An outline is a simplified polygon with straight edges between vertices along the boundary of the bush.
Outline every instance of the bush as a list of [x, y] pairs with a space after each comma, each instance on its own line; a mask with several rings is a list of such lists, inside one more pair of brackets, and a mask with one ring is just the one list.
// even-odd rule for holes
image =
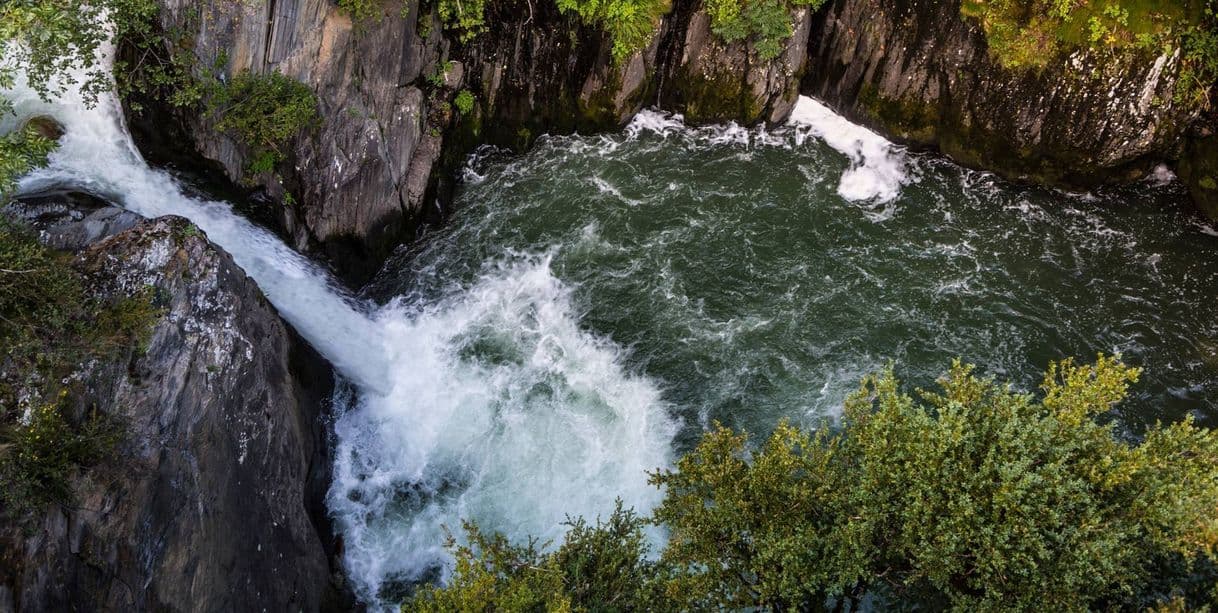
[[662, 603], [655, 565], [647, 560], [649, 552], [643, 530], [647, 522], [619, 503], [607, 521], [590, 525], [582, 519], [569, 521], [566, 542], [555, 551], [546, 554], [535, 539], [521, 545], [513, 545], [501, 534], [485, 535], [473, 524], [464, 525], [467, 545], [458, 546], [450, 536], [449, 547], [455, 554], [456, 566], [452, 582], [446, 587], [425, 586], [402, 609], [423, 612], [471, 611], [636, 611], [653, 610]]
[[217, 87], [208, 102], [209, 113], [217, 119], [216, 128], [228, 133], [248, 148], [252, 161], [249, 170], [253, 175], [272, 171], [274, 167], [286, 158], [286, 151], [291, 139], [317, 122], [318, 115], [315, 95], [306, 85], [277, 72], [259, 75], [244, 71]]
[[705, 7], [711, 19], [711, 28], [714, 33], [729, 42], [752, 39], [760, 56], [766, 60], [776, 57], [782, 52], [782, 43], [793, 34], [790, 10], [797, 6], [806, 6], [815, 12], [826, 0], [705, 0]]
[[891, 370], [866, 378], [847, 404], [839, 427], [806, 432], [784, 423], [757, 449], [745, 435], [718, 426], [672, 470], [653, 475], [652, 481], [667, 491], [652, 520], [670, 530], [672, 537], [657, 562], [647, 562], [638, 524], [632, 517], [570, 532], [568, 543], [598, 562], [573, 564], [562, 553], [540, 554], [535, 542], [515, 550], [501, 537], [488, 541], [473, 529], [473, 548], [459, 549], [453, 582], [446, 588], [426, 588], [417, 604], [423, 609], [436, 603], [468, 610], [496, 610], [527, 601], [500, 599], [528, 593], [533, 610], [560, 605], [574, 611], [613, 601], [615, 610], [817, 610], [869, 602], [876, 607], [906, 605], [935, 610], [1066, 610], [1139, 608], [1187, 587], [1194, 560], [1214, 559], [1218, 544], [1218, 435], [1187, 421], [1150, 430], [1139, 445], [1125, 441], [1104, 418], [1138, 376], [1138, 371], [1102, 355], [1095, 365], [1079, 366], [1068, 360], [1049, 367], [1038, 398], [973, 374], [972, 367], [955, 363], [936, 392], [919, 392], [917, 399], [901, 392]]
[[454, 100], [454, 104], [458, 111], [463, 115], [468, 115], [473, 109], [475, 103], [475, 99], [473, 95], [469, 90], [463, 89], [456, 96]]
[[575, 12], [584, 23], [602, 28], [611, 36], [613, 43], [612, 56], [617, 61], [623, 61], [649, 44], [658, 27], [660, 17], [670, 10], [670, 0], [556, 0], [559, 10], [563, 12]]
[[46, 164], [49, 153], [57, 146], [55, 142], [41, 135], [31, 125], [25, 128], [0, 136], [0, 200], [6, 199], [20, 177], [35, 168]]

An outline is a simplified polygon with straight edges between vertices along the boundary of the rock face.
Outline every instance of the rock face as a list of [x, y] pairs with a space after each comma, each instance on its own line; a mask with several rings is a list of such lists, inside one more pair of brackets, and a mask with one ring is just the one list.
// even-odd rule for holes
[[1044, 69], [1008, 70], [989, 54], [981, 26], [960, 16], [960, 0], [835, 0], [814, 18], [811, 68], [804, 81], [804, 91], [821, 99], [847, 117], [910, 143], [936, 147], [964, 164], [1038, 182], [1076, 186], [1142, 177], [1161, 160], [1174, 159], [1196, 113], [1173, 103], [1181, 63], [1179, 49], [1154, 57], [1131, 53], [1115, 56], [1083, 51], [1052, 59]]
[[[233, 181], [258, 183], [277, 201], [290, 191], [292, 204], [277, 210], [278, 223], [299, 250], [321, 247], [347, 273], [368, 272], [422, 220], [438, 216], [437, 179], [448, 177], [465, 153], [482, 143], [521, 147], [542, 133], [604, 130], [619, 127], [648, 103], [687, 113], [692, 121], [780, 121], [793, 105], [805, 66], [811, 16], [806, 9], [795, 11], [796, 32], [777, 59], [763, 61], [746, 41], [727, 45], [710, 34], [709, 21], [698, 0], [679, 0], [662, 20], [650, 46], [622, 62], [613, 62], [609, 37], [571, 15], [560, 13], [553, 1], [522, 0], [488, 3], [488, 31], [463, 44], [444, 31], [433, 13], [420, 14], [418, 1], [378, 0], [375, 16], [354, 21], [329, 0], [275, 0], [267, 2], [161, 0], [163, 28], [192, 46], [200, 66], [219, 66], [223, 75], [276, 70], [304, 82], [318, 95], [322, 126], [295, 139], [291, 168], [278, 176], [247, 176], [248, 150], [214, 128], [214, 118], [196, 115], [185, 118], [186, 132], [202, 156], [218, 162]], [[466, 118], [453, 109], [452, 100], [459, 89], [471, 90], [477, 105]]]
[[[317, 610], [335, 598], [327, 546], [331, 542], [322, 504], [330, 468], [321, 417], [332, 377], [328, 366], [294, 335], [243, 272], [184, 218], [143, 220], [110, 208], [82, 213], [29, 205], [19, 213], [40, 228], [43, 237], [82, 250], [76, 260], [99, 296], [131, 295], [150, 287], [160, 312], [145, 347], [131, 347], [115, 360], [83, 365], [78, 375], [85, 387], [82, 403], [118, 418], [125, 430], [114, 461], [92, 468], [73, 480], [79, 505], [74, 508], [50, 508], [33, 527], [0, 529], [0, 611], [141, 610], [249, 611], [264, 610]], [[131, 228], [85, 246], [80, 227], [104, 219], [112, 229]]]

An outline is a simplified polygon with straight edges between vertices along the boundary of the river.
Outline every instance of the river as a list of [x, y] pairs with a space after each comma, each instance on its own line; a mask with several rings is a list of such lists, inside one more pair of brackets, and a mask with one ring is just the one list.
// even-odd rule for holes
[[1146, 370], [1131, 399], [1113, 415], [1132, 436], [1148, 423], [1194, 414], [1204, 425], [1218, 425], [1218, 232], [1188, 208], [1182, 188], [1163, 171], [1136, 185], [1078, 194], [1014, 185], [927, 154], [912, 154], [802, 98], [788, 126], [749, 130], [736, 126], [686, 127], [678, 116], [645, 110], [620, 133], [595, 136], [546, 136], [525, 154], [483, 149], [470, 158], [449, 225], [399, 252], [363, 292], [350, 294], [318, 267], [267, 232], [141, 159], [110, 96], [92, 108], [71, 97], [47, 104], [20, 86], [10, 94], [22, 116], [48, 112], [64, 123], [67, 132], [49, 166], [22, 179], [23, 191], [62, 187], [93, 191], [143, 215], [187, 216], [251, 275], [278, 309], [343, 375], [334, 427], [339, 450], [328, 505], [344, 538], [348, 573], [361, 597], [388, 605], [413, 581], [436, 576], [445, 565], [444, 531], [469, 518], [516, 538], [560, 539], [567, 514], [591, 516], [610, 511], [616, 497], [645, 513], [661, 496], [647, 481], [647, 471], [668, 466], [714, 421], [763, 434], [782, 418], [813, 426], [831, 421], [860, 376], [892, 363], [906, 383], [927, 386], [958, 355], [985, 372], [1032, 390], [1048, 360], [1116, 351]]

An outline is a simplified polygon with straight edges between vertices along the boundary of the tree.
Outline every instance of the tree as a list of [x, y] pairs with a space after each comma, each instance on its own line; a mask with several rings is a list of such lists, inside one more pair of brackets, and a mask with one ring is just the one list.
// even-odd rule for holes
[[[1068, 360], [1050, 366], [1038, 397], [975, 375], [971, 366], [955, 363], [934, 392], [903, 393], [891, 370], [866, 378], [846, 404], [840, 424], [807, 432], [783, 423], [756, 449], [745, 435], [718, 426], [671, 469], [651, 477], [667, 494], [652, 520], [668, 528], [672, 537], [656, 562], [647, 561], [638, 522], [619, 508], [609, 523], [573, 528], [565, 545], [553, 554], [543, 554], [534, 542], [514, 550], [501, 535], [489, 540], [473, 529], [470, 547], [457, 549], [457, 567], [449, 587], [427, 587], [411, 607], [432, 610], [597, 610], [596, 603], [615, 602], [614, 610], [690, 610], [727, 609], [812, 610], [856, 607], [864, 596], [886, 603], [963, 610], [1070, 610], [1145, 606], [1182, 585], [1194, 561], [1214, 560], [1218, 534], [1218, 435], [1187, 421], [1151, 429], [1139, 444], [1128, 443], [1103, 416], [1127, 394], [1139, 371], [1102, 355], [1094, 365], [1079, 366]], [[569, 549], [613, 564], [570, 565]], [[504, 600], [524, 593], [535, 596], [529, 600]], [[1155, 572], [1174, 564], [1176, 575]], [[586, 590], [578, 577], [595, 577]]]
[[616, 509], [607, 520], [591, 525], [582, 519], [568, 520], [569, 531], [562, 546], [547, 554], [535, 539], [523, 545], [513, 545], [501, 534], [487, 535], [471, 524], [464, 525], [468, 545], [457, 546], [451, 537], [449, 545], [455, 555], [456, 563], [452, 579], [446, 587], [425, 586], [403, 609], [426, 612], [471, 611], [654, 611], [662, 608], [657, 578], [663, 575], [648, 558], [648, 545], [643, 531], [646, 521], [623, 507], [619, 499]]
[[937, 392], [920, 392], [921, 403], [901, 392], [892, 371], [866, 378], [846, 405], [840, 431], [808, 434], [783, 424], [756, 453], [748, 454], [745, 437], [719, 427], [672, 471], [656, 475], [653, 481], [669, 490], [655, 517], [674, 531], [663, 560], [681, 570], [671, 582], [671, 594], [686, 602], [748, 606], [817, 608], [839, 600], [886, 593], [902, 600], [943, 599], [955, 609], [1081, 609], [1130, 598], [1163, 556], [1214, 556], [1218, 532], [1218, 436], [1187, 421], [1152, 429], [1137, 446], [1117, 438], [1114, 425], [1096, 420], [1124, 397], [1139, 371], [1102, 355], [1094, 366], [1077, 366], [1068, 360], [1048, 368], [1040, 399], [974, 375], [972, 367], [955, 363]]

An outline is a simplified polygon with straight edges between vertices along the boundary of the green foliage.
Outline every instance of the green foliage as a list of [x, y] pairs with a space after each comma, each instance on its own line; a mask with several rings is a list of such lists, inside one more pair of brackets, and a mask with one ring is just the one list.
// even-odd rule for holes
[[966, 0], [960, 5], [963, 15], [978, 19], [984, 30], [990, 50], [1004, 66], [1015, 68], [1035, 68], [1043, 66], [1062, 51], [1081, 47], [1114, 51], [1126, 49], [1155, 53], [1164, 53], [1176, 48], [1183, 49], [1184, 65], [1177, 101], [1208, 108], [1214, 82], [1218, 80], [1218, 0], [1172, 0], [1167, 2], [1146, 0]]
[[761, 58], [770, 59], [778, 56], [782, 50], [782, 43], [793, 34], [793, 27], [790, 12], [792, 8], [805, 5], [815, 12], [826, 0], [705, 0], [705, 8], [711, 19], [711, 28], [714, 33], [729, 42], [752, 39]]
[[15, 187], [17, 179], [34, 168], [44, 165], [50, 152], [54, 150], [57, 143], [39, 134], [31, 125], [23, 129], [0, 136], [0, 199], [7, 197], [8, 193]]
[[303, 84], [277, 72], [259, 75], [244, 71], [218, 87], [208, 101], [208, 112], [217, 119], [216, 127], [236, 138], [249, 149], [251, 160], [249, 172], [255, 175], [273, 171], [276, 165], [285, 159], [290, 140], [302, 131], [316, 124], [318, 117], [316, 98], [310, 89]]
[[446, 83], [448, 73], [453, 70], [455, 64], [451, 61], [446, 61], [441, 63], [437, 66], [436, 71], [427, 77], [428, 82], [435, 88], [443, 88]]
[[1122, 399], [1138, 372], [1103, 356], [1094, 366], [1053, 365], [1044, 379], [1042, 400], [973, 375], [971, 367], [957, 363], [941, 382], [941, 392], [921, 392], [922, 403], [900, 392], [891, 372], [868, 378], [847, 404], [840, 433], [808, 435], [783, 425], [747, 463], [745, 437], [720, 429], [678, 464], [677, 472], [658, 475], [655, 483], [668, 487], [668, 498], [655, 514], [675, 533], [664, 559], [684, 570], [675, 581], [675, 592], [737, 605], [812, 606], [827, 599], [890, 591], [899, 598], [941, 597], [957, 609], [1082, 609], [1129, 595], [1147, 578], [1147, 571], [1160, 555], [1214, 555], [1218, 536], [1218, 436], [1189, 422], [1153, 429], [1137, 447], [1118, 440], [1112, 426], [1096, 420]]
[[426, 586], [409, 602], [402, 607], [403, 611], [435, 612], [460, 611], [632, 611], [655, 610], [663, 606], [655, 563], [648, 561], [648, 548], [643, 530], [646, 522], [631, 511], [623, 509], [620, 500], [613, 514], [605, 521], [590, 525], [582, 519], [568, 521], [569, 530], [564, 544], [552, 553], [544, 553], [535, 539], [521, 546], [513, 545], [501, 534], [485, 535], [473, 524], [464, 525], [468, 545], [457, 546], [450, 537], [449, 547], [455, 552], [456, 564], [452, 581], [445, 587]]
[[[71, 398], [71, 374], [82, 364], [145, 344], [158, 313], [147, 290], [111, 301], [91, 298], [85, 290], [86, 278], [73, 267], [67, 256], [46, 249], [27, 232], [0, 217], [0, 355], [0, 476], [6, 484], [0, 497], [4, 514], [20, 515], [49, 502], [69, 502], [68, 478], [74, 468], [95, 463], [118, 435], [110, 421], [97, 415], [84, 420], [70, 421], [61, 413]], [[32, 399], [23, 410], [21, 398]]]
[[473, 109], [475, 102], [475, 98], [470, 90], [462, 89], [456, 96], [454, 100], [454, 104], [458, 111], [463, 115], [468, 115]]
[[[0, 5], [0, 88], [9, 88], [14, 85], [18, 67], [25, 67], [30, 86], [47, 100], [73, 86], [79, 86], [90, 100], [110, 86], [109, 75], [97, 64], [99, 47], [113, 37], [126, 35], [130, 29], [147, 23], [157, 10], [155, 0], [101, 0], [86, 2], [75, 0], [10, 0]], [[11, 110], [9, 101], [0, 99], [0, 113]], [[80, 69], [82, 75], [79, 79], [71, 76], [72, 69]]]
[[6, 431], [7, 444], [0, 456], [0, 478], [7, 486], [0, 491], [0, 506], [5, 515], [19, 517], [51, 503], [70, 503], [73, 498], [69, 480], [78, 468], [94, 465], [107, 457], [118, 442], [121, 432], [111, 420], [98, 414], [93, 414], [77, 427], [64, 418], [60, 402], [52, 402], [33, 407], [26, 422]]
[[1102, 355], [1094, 365], [1076, 365], [1069, 360], [1050, 366], [1037, 397], [974, 375], [972, 367], [955, 363], [936, 391], [906, 395], [890, 370], [867, 378], [847, 403], [839, 428], [807, 431], [782, 423], [760, 447], [751, 447], [748, 436], [717, 426], [671, 470], [651, 476], [667, 495], [652, 519], [672, 532], [658, 562], [648, 561], [639, 521], [619, 508], [610, 522], [592, 527], [575, 523], [564, 546], [550, 554], [541, 553], [535, 541], [515, 548], [500, 536], [488, 539], [469, 527], [471, 547], [458, 548], [454, 580], [445, 588], [428, 587], [406, 609], [428, 610], [817, 610], [857, 606], [867, 598], [876, 606], [904, 604], [934, 610], [1078, 610], [1140, 607], [1176, 592], [1159, 571], [1163, 559], [1182, 560], [1175, 571], [1188, 574], [1189, 560], [1214, 559], [1218, 546], [1218, 435], [1188, 421], [1152, 428], [1138, 445], [1124, 440], [1103, 417], [1124, 397], [1139, 371]]
[[670, 0], [556, 0], [559, 10], [565, 13], [572, 12], [578, 15], [584, 23], [600, 27], [611, 36], [613, 43], [612, 55], [616, 61], [623, 61], [648, 45], [658, 28], [660, 18], [671, 9]]
[[376, 17], [381, 6], [380, 0], [338, 0], [338, 6], [354, 20], [358, 21]]
[[441, 22], [445, 28], [456, 33], [463, 44], [472, 40], [487, 29], [485, 15], [487, 0], [437, 0], [436, 7]]
[[146, 20], [132, 24], [124, 41], [133, 51], [134, 61], [121, 56], [116, 59], [113, 71], [117, 90], [129, 109], [138, 112], [143, 110], [141, 100], [157, 100], [177, 109], [194, 110], [209, 95], [219, 82], [216, 76], [223, 70], [228, 60], [227, 54], [220, 52], [211, 66], [201, 65], [194, 53], [190, 19], [182, 28], [161, 33], [154, 19], [155, 15], [149, 15]]

